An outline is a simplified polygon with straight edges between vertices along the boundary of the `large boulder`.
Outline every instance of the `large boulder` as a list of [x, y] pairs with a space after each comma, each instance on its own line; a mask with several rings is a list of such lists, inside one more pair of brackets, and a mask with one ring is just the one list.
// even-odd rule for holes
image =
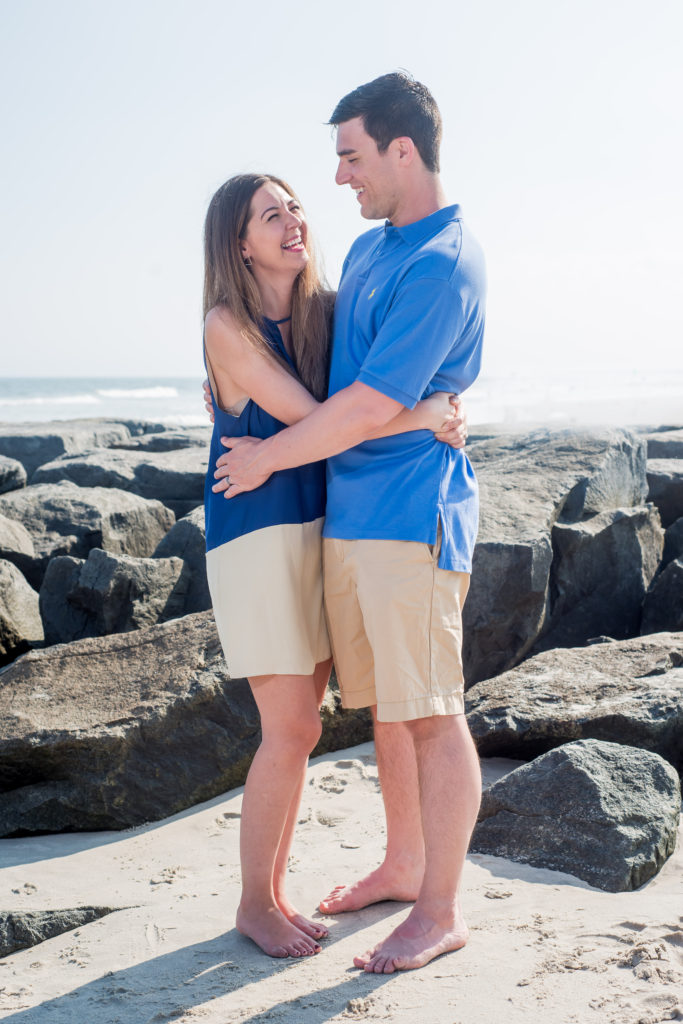
[[0, 454], [19, 461], [24, 467], [29, 479], [37, 467], [64, 454], [77, 454], [94, 448], [107, 446], [130, 437], [130, 431], [124, 423], [99, 420], [79, 420], [38, 423], [6, 424], [0, 425]]
[[206, 567], [205, 517], [203, 504], [178, 520], [161, 541], [154, 552], [153, 558], [161, 558], [178, 557], [182, 559], [189, 574], [188, 590], [185, 600], [185, 613], [191, 613], [205, 610], [211, 608], [211, 599], [208, 586]]
[[495, 437], [473, 445], [468, 451], [478, 477], [481, 496], [481, 518], [470, 591], [464, 612], [464, 656], [468, 681], [484, 679], [516, 664], [531, 648], [552, 617], [550, 577], [553, 560], [552, 529], [556, 523], [577, 523], [606, 511], [643, 505], [648, 490], [645, 477], [646, 441], [627, 431], [617, 429], [594, 432], [537, 430], [527, 434]]
[[662, 557], [661, 568], [663, 568], [676, 558], [683, 558], [683, 516], [674, 522], [665, 532], [663, 553]]
[[683, 428], [675, 428], [651, 433], [646, 435], [648, 459], [683, 459]]
[[57, 910], [0, 912], [0, 957], [8, 956], [20, 950], [30, 948], [44, 941], [76, 928], [82, 927], [115, 911], [117, 908], [83, 906]]
[[529, 659], [514, 669], [474, 685], [466, 695], [467, 718], [481, 757], [496, 756], [527, 760], [571, 740], [589, 738], [610, 741], [654, 751], [683, 771], [683, 633], [664, 633], [622, 641], [607, 641], [584, 648], [550, 650]]
[[648, 499], [656, 505], [659, 510], [664, 527], [669, 527], [679, 518], [683, 516], [683, 459], [666, 458], [668, 459], [649, 459], [647, 463], [647, 480], [649, 488]]
[[[260, 739], [258, 712], [246, 680], [229, 678], [211, 612], [203, 612], [142, 630], [95, 639], [86, 639], [25, 654], [0, 674], [0, 836], [40, 832], [118, 829], [162, 818], [242, 784]], [[337, 713], [333, 705], [324, 716], [325, 735], [320, 751], [342, 748], [363, 727], [359, 713]]]
[[82, 488], [66, 483], [31, 485], [24, 489], [0, 496], [0, 514], [23, 525], [31, 536], [34, 546], [34, 558], [24, 560], [23, 570], [32, 586], [39, 588], [50, 558], [64, 553], [83, 558], [96, 546], [115, 553], [126, 553], [139, 557], [149, 557], [175, 520], [173, 512], [160, 502], [148, 500], [127, 492], [111, 488]]
[[42, 643], [44, 638], [38, 603], [38, 595], [30, 586], [16, 566], [6, 560], [0, 560], [0, 665], [4, 665], [26, 651], [34, 644]]
[[676, 559], [668, 564], [665, 568], [655, 579], [643, 602], [641, 629], [642, 634], [683, 631], [683, 559]]
[[197, 426], [180, 429], [167, 429], [160, 432], [155, 432], [133, 437], [129, 440], [118, 442], [108, 447], [135, 451], [158, 452], [164, 452], [195, 447], [209, 447], [212, 433], [212, 427]]
[[0, 493], [3, 493], [20, 488], [26, 485], [27, 479], [27, 474], [21, 462], [4, 456], [0, 456]]
[[205, 478], [208, 464], [208, 452], [195, 446], [182, 450], [157, 452], [135, 451], [105, 448], [74, 456], [63, 456], [40, 467], [30, 479], [33, 484], [55, 482], [67, 480], [81, 487], [110, 487], [136, 494], [148, 499], [161, 501], [180, 516], [195, 508], [203, 499]]
[[96, 548], [90, 551], [86, 560], [65, 556], [54, 558], [49, 563], [40, 591], [40, 611], [44, 626], [46, 643], [53, 644], [138, 629], [184, 615], [189, 576], [180, 558], [136, 558], [123, 554], [111, 554]]
[[566, 744], [507, 774], [484, 793], [470, 850], [499, 856], [541, 867], [570, 873], [607, 892], [633, 891], [657, 873], [675, 848], [681, 802], [681, 790], [678, 776], [670, 764], [656, 754], [618, 744], [587, 740]]
[[31, 568], [35, 559], [35, 549], [30, 535], [23, 525], [18, 521], [13, 520], [4, 515], [0, 515], [0, 558], [5, 559], [13, 563], [24, 573]]
[[579, 523], [556, 523], [552, 530], [554, 558], [550, 576], [550, 598], [547, 624], [535, 650], [577, 646], [589, 638], [604, 635], [620, 640], [639, 634], [642, 602], [660, 563], [664, 535], [657, 510], [652, 506], [603, 512]]

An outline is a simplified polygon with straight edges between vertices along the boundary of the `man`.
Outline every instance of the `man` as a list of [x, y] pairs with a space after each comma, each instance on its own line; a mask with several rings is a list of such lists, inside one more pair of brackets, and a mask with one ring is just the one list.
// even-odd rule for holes
[[329, 399], [304, 420], [264, 441], [233, 439], [217, 470], [228, 497], [260, 485], [273, 471], [328, 458], [328, 500], [323, 546], [325, 593], [334, 658], [345, 707], [372, 706], [378, 767], [387, 818], [387, 850], [382, 866], [355, 885], [335, 889], [319, 908], [330, 915], [386, 899], [416, 901], [406, 920], [375, 948], [354, 959], [355, 965], [376, 973], [421, 967], [437, 955], [464, 946], [468, 936], [458, 894], [466, 853], [479, 805], [481, 786], [478, 758], [464, 716], [460, 617], [468, 586], [478, 513], [476, 482], [467, 458], [421, 431], [365, 442], [372, 431], [435, 390], [462, 392], [479, 374], [484, 318], [484, 270], [481, 252], [463, 224], [458, 206], [448, 206], [439, 178], [440, 113], [428, 89], [404, 74], [393, 73], [360, 87], [339, 102], [329, 122], [337, 127], [338, 183], [353, 188], [364, 219], [386, 219], [385, 225], [363, 234], [353, 245], [345, 262], [336, 304]]

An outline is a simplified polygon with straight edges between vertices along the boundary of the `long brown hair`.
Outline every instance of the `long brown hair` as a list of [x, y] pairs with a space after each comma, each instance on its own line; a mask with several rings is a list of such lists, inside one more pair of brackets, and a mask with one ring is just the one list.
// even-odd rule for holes
[[[240, 251], [240, 241], [245, 234], [250, 216], [252, 195], [264, 184], [272, 181], [298, 202], [294, 191], [280, 178], [267, 174], [241, 174], [232, 178], [219, 188], [210, 202], [206, 217], [204, 235], [205, 267], [203, 308], [205, 316], [213, 306], [226, 306], [234, 317], [245, 340], [272, 358], [278, 358], [264, 336], [262, 329], [264, 316], [261, 298], [256, 282]], [[319, 401], [326, 398], [329, 361], [331, 318], [334, 294], [326, 288], [321, 278], [309, 233], [306, 245], [310, 258], [296, 279], [293, 288], [291, 329], [295, 363], [300, 380]]]

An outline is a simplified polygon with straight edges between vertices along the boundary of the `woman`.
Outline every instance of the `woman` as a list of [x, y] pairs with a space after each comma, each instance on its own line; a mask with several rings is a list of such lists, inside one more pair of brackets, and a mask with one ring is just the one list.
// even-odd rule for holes
[[[309, 755], [322, 733], [319, 712], [332, 665], [323, 615], [320, 536], [324, 514], [324, 464], [318, 463], [274, 474], [262, 487], [227, 501], [212, 487], [214, 462], [223, 451], [220, 436], [266, 437], [308, 415], [325, 397], [333, 294], [324, 289], [317, 269], [303, 211], [289, 185], [273, 176], [248, 174], [234, 177], [218, 190], [210, 203], [205, 226], [205, 355], [215, 419], [205, 494], [208, 578], [217, 625], [230, 675], [248, 678], [261, 718], [262, 740], [247, 777], [242, 808], [240, 847], [243, 890], [235, 924], [271, 957], [309, 955], [319, 952], [325, 927], [300, 915], [285, 895], [285, 876]], [[449, 441], [439, 430], [453, 416], [446, 395], [434, 395], [411, 411], [405, 410], [375, 436], [427, 428]]]

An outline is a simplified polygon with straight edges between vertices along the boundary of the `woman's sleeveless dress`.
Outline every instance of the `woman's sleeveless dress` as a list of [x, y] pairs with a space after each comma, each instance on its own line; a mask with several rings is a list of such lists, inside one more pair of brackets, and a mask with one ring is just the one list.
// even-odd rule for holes
[[[207, 574], [216, 623], [229, 671], [232, 678], [271, 674], [312, 674], [316, 664], [331, 657], [323, 610], [321, 552], [321, 536], [325, 507], [325, 464], [321, 462], [277, 472], [256, 490], [228, 499], [212, 490], [216, 460], [228, 450], [220, 443], [221, 436], [267, 438], [286, 427], [250, 399], [238, 417], [219, 409], [212, 387], [215, 418], [205, 490], [206, 548]], [[266, 319], [263, 333], [275, 351], [294, 369], [276, 322]]]

